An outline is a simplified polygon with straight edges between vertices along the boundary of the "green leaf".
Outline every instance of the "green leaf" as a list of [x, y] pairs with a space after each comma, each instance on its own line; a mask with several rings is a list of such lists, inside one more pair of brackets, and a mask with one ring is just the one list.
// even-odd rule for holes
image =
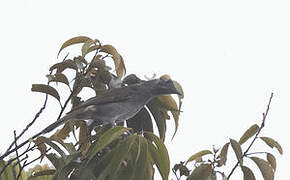
[[39, 92], [48, 94], [54, 97], [59, 101], [60, 101], [60, 97], [56, 89], [48, 85], [40, 84], [32, 84], [32, 86], [31, 91], [35, 92]]
[[187, 180], [208, 180], [211, 176], [212, 172], [212, 168], [210, 164], [201, 164], [201, 165], [194, 169], [194, 170], [190, 176], [189, 176]]
[[256, 124], [253, 125], [245, 132], [241, 138], [240, 137], [239, 144], [241, 145], [245, 142], [250, 138], [255, 135], [258, 131], [259, 130], [259, 126]]
[[234, 139], [230, 139], [230, 142], [232, 147], [239, 162], [242, 167], [243, 163], [243, 159], [242, 156], [243, 156], [241, 147], [239, 143], [235, 140]]
[[208, 154], [212, 154], [212, 152], [208, 150], [203, 150], [194, 154], [187, 160], [185, 164], [186, 164], [192, 161], [196, 160], [196, 159]]
[[90, 148], [88, 153], [89, 157], [88, 158], [88, 162], [93, 159], [94, 156], [101, 150], [109, 144], [114, 140], [118, 138], [120, 135], [129, 130], [128, 128], [121, 127], [117, 126], [119, 127], [112, 128], [108, 130], [101, 136], [100, 137], [94, 144], [92, 144]]
[[249, 168], [245, 166], [241, 166], [241, 167], [243, 174], [244, 178], [242, 179], [247, 180], [256, 180], [256, 179], [253, 173]]
[[85, 43], [87, 41], [92, 40], [91, 38], [84, 36], [77, 36], [79, 37], [75, 37], [68, 40], [62, 45], [57, 55], [58, 56], [63, 49], [71, 45], [77, 44], [80, 43]]
[[155, 143], [149, 142], [149, 149], [150, 155], [155, 163], [159, 171], [159, 172], [163, 178], [164, 179], [168, 179], [168, 177], [170, 169], [170, 162], [168, 152], [162, 140], [160, 139], [155, 135], [153, 133], [145, 132], [145, 134], [149, 136], [152, 140]]
[[68, 164], [62, 168], [58, 170], [57, 169], [56, 176], [56, 180], [63, 180], [68, 179], [69, 174], [71, 174], [73, 170], [79, 166], [80, 165], [76, 162], [72, 162]]
[[276, 159], [275, 158], [271, 153], [267, 153], [267, 160], [270, 164], [274, 171], [276, 170]]
[[274, 172], [270, 164], [266, 161], [260, 158], [256, 157], [250, 157], [250, 159], [252, 159], [256, 164], [260, 170], [264, 178], [264, 180], [274, 180]]
[[118, 172], [120, 168], [122, 162], [123, 163], [126, 157], [127, 160], [127, 155], [128, 157], [130, 150], [131, 152], [132, 144], [137, 140], [135, 139], [139, 137], [136, 135], [129, 135], [131, 136], [127, 137], [125, 141], [121, 143], [120, 144], [116, 149], [117, 153], [114, 153], [112, 159], [111, 158], [111, 163], [105, 168], [107, 168], [109, 173], [108, 173], [112, 179], [117, 179]]
[[227, 158], [228, 148], [230, 143], [226, 143], [222, 148], [219, 156], [220, 158], [220, 162], [219, 167], [226, 164]]
[[283, 150], [281, 146], [278, 142], [271, 138], [267, 137], [260, 137], [260, 139], [262, 139], [266, 144], [272, 148], [274, 148], [274, 147], [278, 150], [280, 154], [283, 154]]

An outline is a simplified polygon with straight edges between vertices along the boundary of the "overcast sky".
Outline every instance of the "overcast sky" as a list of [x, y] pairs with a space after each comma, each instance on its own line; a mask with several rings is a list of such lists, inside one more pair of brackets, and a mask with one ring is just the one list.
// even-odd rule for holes
[[[46, 83], [46, 75], [50, 66], [61, 60], [56, 58], [57, 53], [62, 43], [71, 37], [85, 35], [115, 46], [124, 58], [128, 74], [135, 73], [142, 77], [147, 76], [168, 74], [183, 86], [185, 95], [179, 129], [173, 141], [170, 140], [174, 130], [174, 121], [168, 121], [168, 130], [166, 144], [170, 154], [172, 166], [180, 161], [184, 161], [195, 152], [206, 149], [211, 149], [213, 145], [220, 147], [231, 138], [238, 140], [245, 130], [255, 123], [260, 124], [271, 92], [274, 92], [273, 102], [262, 135], [272, 137], [280, 143], [284, 149], [284, 155], [280, 156], [276, 150], [272, 150], [262, 143], [257, 142], [255, 150], [259, 151], [268, 150], [277, 157], [277, 166], [276, 179], [285, 179], [289, 177], [289, 126], [290, 88], [289, 84], [290, 74], [289, 67], [290, 53], [290, 6], [289, 1], [248, 0], [240, 1], [227, 0], [179, 1], [130, 1], [126, 0], [118, 1], [62, 1], [10, 0], [0, 2], [0, 12], [1, 26], [0, 31], [1, 69], [0, 73], [1, 89], [0, 97], [1, 101], [1, 124], [0, 131], [1, 139], [0, 152], [4, 151], [13, 138], [13, 130], [20, 132], [32, 119], [43, 103], [44, 95], [39, 93], [32, 93], [30, 89], [32, 83]], [[29, 137], [35, 132], [56, 120], [59, 109], [54, 99], [50, 98], [45, 112], [25, 137]], [[232, 162], [228, 164], [227, 175], [236, 160], [235, 155], [231, 153]], [[242, 179], [241, 173], [237, 170], [232, 179]], [[262, 178], [259, 171], [255, 171], [258, 180]], [[69, 48], [59, 56], [64, 57]], [[252, 163], [248, 162], [250, 167], [256, 168]]]

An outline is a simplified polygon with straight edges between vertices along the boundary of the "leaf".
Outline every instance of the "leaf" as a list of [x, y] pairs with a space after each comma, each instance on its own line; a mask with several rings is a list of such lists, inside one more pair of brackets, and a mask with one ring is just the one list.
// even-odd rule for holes
[[117, 153], [114, 153], [111, 162], [107, 167], [109, 174], [112, 178], [113, 179], [117, 179], [117, 175], [120, 168], [121, 168], [121, 164], [122, 164], [129, 154], [127, 154], [131, 151], [132, 145], [132, 144], [137, 140], [135, 139], [139, 137], [136, 135], [132, 135], [128, 137], [127, 137], [125, 141], [120, 144], [120, 146], [116, 147]]
[[273, 180], [274, 178], [274, 172], [272, 168], [268, 162], [260, 158], [256, 157], [250, 157], [250, 159], [252, 159], [256, 164], [260, 170], [265, 180]]
[[49, 78], [49, 82], [60, 82], [65, 84], [69, 86], [69, 82], [66, 76], [62, 73], [56, 73], [54, 76], [53, 74], [50, 80]]
[[165, 115], [164, 111], [160, 106], [159, 100], [156, 98], [154, 98], [154, 99], [150, 101], [147, 105], [147, 106], [151, 113], [154, 118], [155, 121], [159, 132], [159, 136], [163, 141], [165, 140], [166, 126]]
[[219, 156], [220, 158], [220, 162], [219, 167], [223, 165], [226, 165], [227, 158], [228, 148], [230, 143], [226, 143], [222, 148]]
[[177, 131], [178, 127], [179, 117], [180, 113], [178, 108], [177, 105], [177, 104], [171, 95], [166, 95], [168, 96], [163, 95], [165, 96], [158, 96], [159, 101], [160, 99], [161, 105], [161, 106], [170, 111], [171, 111], [171, 113], [174, 119], [175, 123], [175, 130], [173, 135], [172, 138], [173, 139]]
[[260, 139], [262, 139], [266, 144], [272, 148], [274, 148], [274, 147], [278, 150], [280, 154], [283, 154], [283, 150], [281, 146], [278, 142], [271, 138], [267, 137], [260, 137]]
[[104, 45], [100, 47], [100, 52], [104, 52], [112, 55], [113, 56], [112, 59], [114, 60], [115, 68], [116, 72], [118, 77], [123, 77], [124, 74], [125, 76], [126, 70], [122, 56], [121, 56], [113, 46], [109, 45]]
[[230, 139], [230, 142], [233, 149], [239, 162], [242, 167], [243, 163], [243, 159], [242, 156], [243, 158], [242, 150], [240, 145], [236, 140], [232, 139]]
[[241, 167], [243, 174], [244, 178], [242, 179], [247, 180], [256, 180], [256, 179], [253, 173], [249, 168], [245, 166], [241, 166]]
[[78, 167], [79, 164], [77, 162], [73, 162], [72, 160], [72, 162], [68, 164], [62, 168], [58, 170], [57, 171], [56, 176], [56, 180], [63, 180], [68, 179], [69, 174], [71, 174], [73, 170], [77, 167]]
[[72, 122], [70, 121], [66, 123], [62, 128], [62, 129], [56, 131], [55, 134], [56, 136], [64, 140], [65, 139], [68, 137], [69, 137], [69, 133], [71, 132], [73, 128], [72, 126]]
[[77, 36], [79, 37], [75, 37], [68, 40], [64, 43], [63, 44], [60, 49], [57, 55], [58, 57], [60, 53], [64, 48], [65, 48], [71, 45], [77, 44], [80, 43], [84, 43], [90, 40], [92, 40], [91, 38], [84, 36]]
[[259, 126], [256, 124], [253, 125], [245, 132], [241, 138], [240, 137], [239, 144], [241, 145], [245, 142], [250, 138], [255, 135], [258, 131], [259, 130]]
[[91, 46], [91, 45], [95, 44], [95, 46], [97, 42], [98, 42], [100, 41], [96, 39], [94, 40], [89, 40], [84, 43], [81, 49], [82, 54], [82, 58], [83, 57], [87, 56], [85, 55], [89, 53], [88, 51]]
[[120, 136], [120, 135], [129, 130], [129, 128], [119, 127], [120, 126], [113, 128], [106, 131], [103, 135], [99, 137], [98, 141], [97, 141], [93, 144], [92, 144], [88, 153], [89, 157], [88, 158], [88, 162], [93, 159], [94, 156], [101, 150], [109, 144], [114, 140]]
[[35, 92], [39, 92], [48, 94], [54, 97], [59, 101], [60, 101], [60, 97], [58, 93], [55, 88], [52, 87], [48, 85], [40, 84], [32, 84], [32, 86], [31, 91]]
[[270, 164], [274, 171], [276, 170], [276, 159], [275, 158], [271, 153], [267, 153], [267, 160]]
[[41, 154], [41, 160], [42, 160], [46, 153], [47, 147], [44, 143], [43, 139], [45, 138], [42, 136], [40, 136], [34, 140], [33, 141], [37, 147], [38, 151], [39, 150]]
[[186, 161], [185, 165], [190, 162], [196, 160], [196, 159], [208, 154], [212, 154], [212, 152], [208, 150], [203, 150], [194, 154]]
[[191, 175], [186, 179], [190, 180], [208, 180], [211, 176], [212, 172], [212, 168], [210, 164], [201, 164], [201, 165], [194, 169], [194, 170]]
[[51, 66], [49, 70], [52, 71], [55, 69], [57, 69], [57, 73], [61, 73], [62, 72], [66, 69], [69, 68], [69, 69], [78, 70], [78, 69], [75, 62], [73, 60], [67, 59], [69, 60], [66, 60], [60, 63], [57, 63], [52, 66]]
[[152, 142], [148, 142], [149, 146], [148, 145], [149, 149], [150, 155], [154, 161], [159, 171], [159, 172], [163, 178], [164, 179], [168, 179], [168, 177], [170, 169], [170, 162], [168, 152], [162, 140], [160, 139], [155, 135], [153, 133], [145, 132], [145, 134], [149, 136], [152, 140], [154, 142], [155, 146], [154, 146]]

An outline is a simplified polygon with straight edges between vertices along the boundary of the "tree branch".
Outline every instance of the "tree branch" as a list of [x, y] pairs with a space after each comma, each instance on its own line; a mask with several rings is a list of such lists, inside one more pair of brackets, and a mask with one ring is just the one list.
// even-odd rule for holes
[[[250, 149], [258, 137], [258, 136], [263, 128], [264, 128], [265, 125], [265, 121], [267, 117], [270, 107], [271, 102], [273, 97], [273, 93], [271, 93], [271, 96], [270, 96], [266, 111], [264, 111], [266, 112], [262, 114], [263, 116], [262, 122], [257, 133], [256, 134], [254, 138], [244, 153], [243, 152], [242, 159], [247, 155], [247, 154]], [[235, 170], [238, 166], [240, 162], [239, 160], [235, 165], [233, 169], [231, 171], [227, 178], [227, 180], [229, 180], [231, 176]]]

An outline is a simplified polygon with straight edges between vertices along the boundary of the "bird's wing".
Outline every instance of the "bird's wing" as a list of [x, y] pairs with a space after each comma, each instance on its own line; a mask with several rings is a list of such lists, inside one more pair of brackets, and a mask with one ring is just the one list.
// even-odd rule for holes
[[98, 105], [111, 103], [127, 101], [129, 100], [136, 95], [138, 89], [132, 86], [126, 86], [128, 87], [116, 88], [110, 90], [103, 94], [101, 94], [95, 97], [93, 97], [87, 100], [71, 110], [68, 114], [72, 112], [81, 108], [87, 107], [91, 105]]

